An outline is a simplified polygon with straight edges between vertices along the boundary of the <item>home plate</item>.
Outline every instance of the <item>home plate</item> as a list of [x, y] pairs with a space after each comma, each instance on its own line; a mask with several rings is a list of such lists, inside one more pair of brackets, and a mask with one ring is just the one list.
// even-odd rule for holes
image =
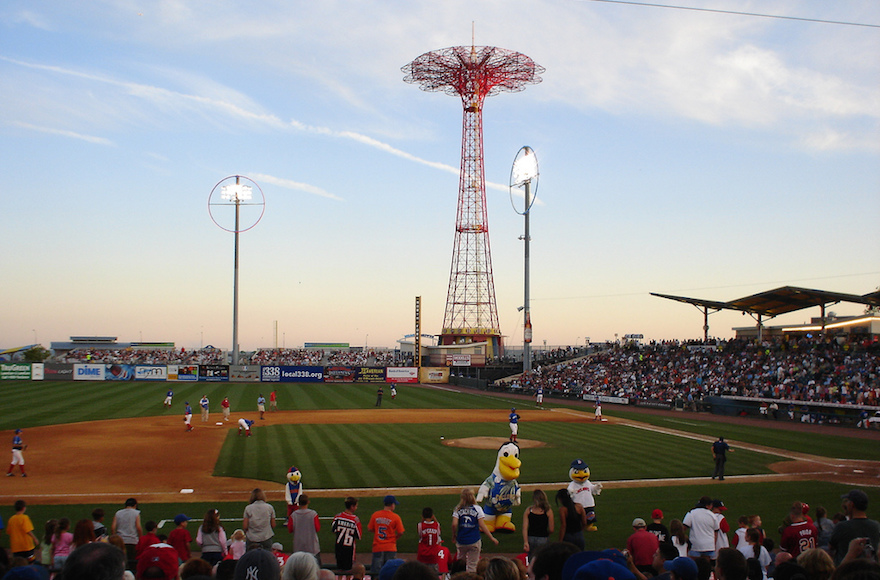
[[220, 426], [224, 425], [223, 424], [223, 422], [216, 422], [215, 425]]
[[181, 489], [180, 492], [182, 494], [190, 494], [194, 493], [194, 489], [188, 488], [183, 488], [185, 489]]

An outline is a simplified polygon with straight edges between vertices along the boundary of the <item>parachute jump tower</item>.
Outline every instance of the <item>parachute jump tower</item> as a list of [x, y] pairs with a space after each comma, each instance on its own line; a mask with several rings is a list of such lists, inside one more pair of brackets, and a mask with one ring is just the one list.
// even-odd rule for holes
[[520, 92], [529, 84], [538, 84], [545, 69], [521, 53], [494, 47], [458, 46], [425, 53], [402, 68], [405, 82], [416, 84], [424, 91], [440, 91], [462, 98], [463, 120], [460, 176], [454, 245], [445, 312], [439, 345], [448, 345], [487, 342], [486, 357], [503, 355], [502, 336], [498, 319], [493, 279], [485, 189], [482, 112], [484, 98], [503, 92]]

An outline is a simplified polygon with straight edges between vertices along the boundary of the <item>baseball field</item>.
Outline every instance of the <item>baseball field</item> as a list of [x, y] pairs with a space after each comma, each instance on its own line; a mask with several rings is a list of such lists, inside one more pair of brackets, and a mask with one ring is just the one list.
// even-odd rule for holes
[[[159, 521], [161, 533], [169, 533], [174, 515], [185, 513], [199, 521], [208, 508], [218, 508], [228, 533], [240, 526], [242, 512], [253, 487], [264, 488], [279, 515], [284, 515], [283, 482], [290, 465], [298, 466], [313, 507], [326, 523], [320, 534], [322, 552], [332, 561], [333, 542], [328, 519], [341, 510], [343, 496], [360, 497], [359, 515], [365, 523], [387, 493], [398, 495], [399, 511], [408, 530], [399, 543], [401, 553], [415, 552], [415, 527], [424, 506], [435, 508], [447, 544], [453, 544], [448, 524], [462, 486], [478, 486], [494, 467], [497, 447], [508, 437], [507, 414], [514, 405], [520, 414], [523, 503], [528, 504], [533, 489], [542, 488], [550, 495], [567, 484], [571, 460], [581, 457], [589, 464], [594, 482], [603, 482], [605, 490], [597, 500], [598, 531], [587, 535], [587, 548], [623, 547], [634, 517], [648, 518], [653, 508], [663, 509], [666, 524], [682, 517], [703, 494], [724, 500], [733, 528], [738, 515], [760, 514], [771, 538], [794, 499], [826, 507], [832, 514], [839, 509], [841, 494], [855, 486], [865, 489], [871, 498], [880, 497], [872, 488], [880, 484], [880, 432], [673, 412], [646, 412], [606, 405], [606, 422], [593, 421], [592, 409], [573, 401], [548, 400], [540, 410], [531, 399], [443, 386], [399, 385], [396, 400], [386, 391], [381, 409], [376, 407], [376, 386], [360, 384], [277, 384], [279, 411], [268, 411], [260, 421], [255, 399], [273, 388], [267, 384], [119, 382], [111, 383], [5, 381], [0, 383], [4, 412], [0, 426], [10, 441], [14, 428], [24, 429], [27, 477], [2, 477], [0, 516], [8, 520], [15, 500], [24, 499], [39, 534], [47, 518], [69, 517], [74, 523], [101, 506], [107, 514], [107, 525], [128, 496], [139, 499], [143, 521]], [[711, 481], [711, 443], [721, 434], [732, 445], [725, 482]], [[501, 536], [499, 547], [486, 546], [486, 551], [510, 554], [521, 550], [521, 534]], [[255, 420], [252, 438], [238, 436], [237, 421], [241, 417]], [[211, 400], [210, 421], [202, 422], [196, 404], [204, 394]], [[183, 430], [184, 400], [194, 406], [193, 433]], [[231, 421], [223, 422], [219, 404], [228, 395], [232, 406]], [[176, 390], [172, 408], [161, 405], [170, 384]], [[289, 550], [291, 536], [280, 526], [275, 536]], [[368, 560], [370, 535], [359, 543], [360, 558]], [[515, 508], [513, 521], [520, 525], [525, 505]], [[194, 537], [197, 520], [189, 526]]]

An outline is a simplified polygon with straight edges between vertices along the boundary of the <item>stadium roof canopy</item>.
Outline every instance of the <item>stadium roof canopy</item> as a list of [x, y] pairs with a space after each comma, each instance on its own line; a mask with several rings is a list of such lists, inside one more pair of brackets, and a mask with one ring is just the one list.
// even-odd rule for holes
[[858, 295], [786, 286], [726, 302], [722, 302], [654, 293], [650, 295], [691, 304], [703, 310], [704, 316], [704, 338], [708, 338], [708, 311], [735, 310], [747, 313], [757, 318], [759, 330], [763, 316], [771, 318], [779, 315], [817, 306], [821, 308], [824, 322], [826, 305], [844, 302], [863, 304], [869, 306], [880, 306], [880, 290], [864, 295]]

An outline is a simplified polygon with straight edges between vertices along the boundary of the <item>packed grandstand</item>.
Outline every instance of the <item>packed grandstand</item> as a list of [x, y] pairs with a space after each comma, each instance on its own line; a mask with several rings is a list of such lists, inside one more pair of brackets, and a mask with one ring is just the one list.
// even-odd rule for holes
[[[588, 356], [578, 356], [579, 350], [571, 348], [556, 349], [530, 372], [501, 383], [507, 388], [529, 392], [541, 387], [547, 392], [572, 396], [608, 396], [632, 399], [693, 399], [711, 395], [750, 397], [795, 401], [872, 406], [880, 405], [880, 341], [852, 336], [848, 339], [782, 338], [765, 340], [760, 343], [744, 339], [720, 340], [712, 343], [672, 341], [610, 345]], [[262, 365], [385, 366], [395, 364], [394, 352], [379, 350], [360, 351], [299, 349], [261, 349], [249, 354], [244, 364]], [[215, 349], [184, 350], [119, 350], [75, 349], [57, 358], [55, 362], [77, 363], [92, 362], [131, 364], [224, 364], [226, 353]]]

